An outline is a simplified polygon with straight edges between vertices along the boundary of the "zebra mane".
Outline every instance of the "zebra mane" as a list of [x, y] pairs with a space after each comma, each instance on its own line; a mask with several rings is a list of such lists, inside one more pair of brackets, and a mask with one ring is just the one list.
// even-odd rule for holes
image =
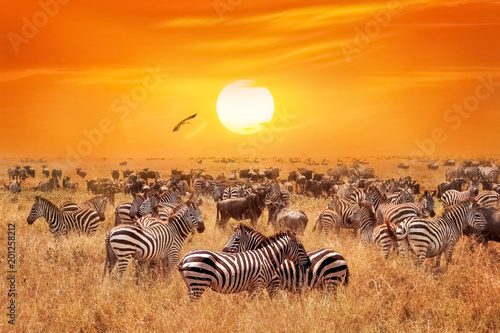
[[243, 232], [241, 233], [253, 234], [263, 238], [263, 240], [267, 239], [268, 237], [263, 234], [255, 229], [242, 223], [240, 223], [236, 228], [241, 230]]
[[272, 244], [276, 242], [278, 240], [285, 237], [286, 236], [288, 236], [293, 239], [296, 239], [295, 234], [292, 232], [288, 230], [284, 231], [281, 231], [271, 236], [267, 237], [262, 243], [262, 247], [264, 247], [270, 244]]
[[376, 192], [377, 195], [380, 195], [380, 197], [386, 200], [387, 200], [387, 196], [381, 193], [381, 191], [374, 185], [370, 185], [369, 188], [370, 189]]
[[364, 208], [368, 213], [371, 220], [372, 220], [375, 224], [377, 220], [375, 212], [372, 205], [366, 202], [363, 201], [358, 203], [359, 208], [362, 209]]
[[48, 199], [40, 196], [37, 196], [35, 197], [36, 201], [41, 201], [43, 202], [48, 206], [53, 209], [58, 210], [56, 211], [61, 211], [61, 209], [55, 204]]
[[187, 206], [189, 206], [193, 204], [189, 202], [191, 201], [187, 201], [186, 203], [182, 202], [178, 203], [172, 210], [172, 213], [168, 216], [168, 220], [166, 221], [170, 222], [172, 218], [178, 214], [180, 212]]
[[442, 215], [443, 217], [448, 215], [460, 208], [463, 207], [473, 204], [477, 205], [477, 201], [473, 198], [468, 198], [455, 204], [444, 208], [443, 214]]

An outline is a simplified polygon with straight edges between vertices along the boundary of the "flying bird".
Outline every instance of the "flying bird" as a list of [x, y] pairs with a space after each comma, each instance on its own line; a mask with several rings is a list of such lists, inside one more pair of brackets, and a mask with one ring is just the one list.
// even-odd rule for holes
[[173, 130], [173, 132], [175, 132], [179, 130], [181, 126], [185, 124], [189, 124], [188, 120], [195, 118], [197, 114], [195, 114], [193, 115], [189, 117], [188, 117], [177, 124]]

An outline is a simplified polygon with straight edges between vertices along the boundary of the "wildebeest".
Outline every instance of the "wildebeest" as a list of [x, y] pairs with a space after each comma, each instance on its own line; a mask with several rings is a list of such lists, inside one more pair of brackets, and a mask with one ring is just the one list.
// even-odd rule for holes
[[60, 187], [58, 179], [53, 177], [47, 181], [40, 181], [38, 187], [35, 189], [42, 192], [51, 192], [54, 188], [58, 188]]
[[53, 178], [61, 179], [62, 177], [62, 170], [60, 169], [53, 169], [51, 174]]
[[26, 179], [28, 176], [26, 169], [22, 168], [21, 167], [18, 171], [18, 178], [23, 181], [26, 180]]
[[268, 168], [264, 170], [265, 177], [272, 180], [277, 179], [279, 176], [280, 169], [278, 168]]
[[76, 168], [76, 171], [77, 175], [81, 177], [82, 179], [86, 177], [87, 176], [87, 172], [84, 170], [80, 168]]
[[71, 189], [75, 189], [78, 188], [78, 183], [71, 182], [69, 176], [65, 176], [63, 180], [63, 188]]
[[449, 190], [452, 190], [461, 191], [463, 181], [454, 180], [452, 181], [447, 181], [442, 183], [438, 185], [437, 190], [437, 198], [441, 198], [444, 193]]
[[30, 166], [28, 165], [23, 167], [26, 169], [27, 175], [28, 177], [32, 177], [35, 178], [35, 169], [34, 169]]
[[429, 170], [436, 170], [440, 167], [439, 166], [436, 162], [432, 162], [427, 165], [427, 166]]
[[118, 170], [112, 170], [111, 175], [114, 181], [117, 182], [118, 182], [118, 181], [120, 174]]
[[9, 191], [15, 194], [19, 193], [21, 190], [21, 181], [11, 180], [9, 184], [10, 185], [4, 185]]
[[230, 199], [217, 202], [217, 208], [216, 225], [224, 229], [230, 218], [232, 218], [238, 221], [249, 219], [254, 227], [262, 214], [262, 211], [265, 206], [264, 201], [265, 193], [251, 194], [243, 198]]
[[273, 203], [268, 204], [269, 211], [269, 215], [268, 224], [271, 223], [276, 230], [284, 230], [288, 229], [295, 232], [299, 234], [303, 234], [307, 225], [308, 221], [307, 215], [301, 210], [299, 211], [294, 211], [289, 209], [282, 203]]
[[44, 167], [43, 169], [42, 167], [42, 173], [47, 179], [50, 175], [50, 170], [48, 168]]
[[19, 178], [19, 172], [21, 168], [19, 167], [21, 166], [17, 166], [14, 168], [8, 168], [8, 171], [9, 179], [16, 180]]

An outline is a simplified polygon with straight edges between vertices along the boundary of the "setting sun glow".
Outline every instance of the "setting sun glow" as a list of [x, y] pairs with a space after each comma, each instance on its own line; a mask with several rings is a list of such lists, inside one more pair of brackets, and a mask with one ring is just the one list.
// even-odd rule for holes
[[263, 129], [265, 124], [270, 122], [274, 113], [274, 100], [268, 88], [255, 86], [255, 82], [251, 80], [240, 80], [232, 83], [225, 87], [220, 94], [217, 101], [217, 114], [222, 124], [231, 131], [240, 134], [250, 134], [258, 132]]

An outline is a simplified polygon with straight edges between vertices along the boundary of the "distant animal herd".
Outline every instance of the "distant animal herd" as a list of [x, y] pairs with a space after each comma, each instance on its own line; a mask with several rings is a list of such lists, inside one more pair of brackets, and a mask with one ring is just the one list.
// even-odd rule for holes
[[[349, 282], [349, 270], [346, 258], [331, 249], [306, 250], [299, 238], [305, 233], [309, 219], [304, 211], [290, 209], [289, 204], [298, 196], [322, 197], [330, 199], [326, 207], [319, 207], [312, 230], [325, 236], [343, 229], [352, 229], [355, 236], [360, 233], [360, 243], [376, 245], [388, 259], [393, 251], [407, 258], [413, 257], [418, 267], [426, 258], [437, 257], [436, 267], [443, 253], [447, 264], [451, 263], [454, 246], [463, 235], [473, 237], [476, 242], [487, 245], [489, 241], [500, 242], [500, 214], [497, 209], [500, 198], [499, 169], [493, 161], [444, 161], [444, 182], [421, 191], [420, 184], [409, 176], [397, 179], [379, 179], [367, 161], [355, 160], [349, 165], [342, 162], [320, 174], [309, 168], [298, 168], [282, 177], [280, 168], [275, 167], [232, 170], [228, 178], [222, 173], [212, 176], [199, 167], [188, 172], [172, 169], [169, 177], [162, 178], [160, 172], [147, 168], [140, 170], [111, 170], [111, 178], [86, 180], [87, 172], [80, 168], [75, 170], [76, 176], [86, 181], [86, 189], [96, 196], [84, 202], [69, 201], [56, 204], [38, 194], [26, 220], [30, 225], [43, 216], [48, 223], [49, 229], [56, 239], [73, 233], [93, 235], [105, 219], [106, 205], [114, 206], [114, 226], [106, 235], [104, 245], [106, 253], [103, 278], [116, 269], [119, 279], [132, 260], [136, 260], [136, 275], [138, 279], [147, 271], [167, 277], [176, 267], [187, 287], [189, 297], [196, 301], [207, 288], [221, 293], [258, 292], [266, 289], [271, 297], [280, 289], [296, 292], [316, 288], [329, 292]], [[231, 219], [250, 223], [233, 226], [233, 233], [222, 251], [200, 249], [190, 252], [179, 260], [179, 255], [187, 238], [210, 227], [225, 229]], [[50, 170], [45, 163], [41, 168], [42, 179], [34, 191], [49, 192], [61, 187], [70, 191], [78, 190], [79, 186], [59, 169]], [[21, 183], [30, 177], [35, 177], [35, 169], [28, 165], [9, 168], [7, 189], [17, 195], [21, 190]], [[207, 227], [199, 207], [212, 201], [216, 209], [215, 225]], [[259, 222], [266, 208], [268, 212], [267, 224], [272, 226], [277, 234], [267, 237], [259, 231]], [[115, 204], [116, 193], [130, 194], [130, 201]], [[440, 200], [444, 211], [436, 217], [435, 200]], [[438, 161], [429, 161], [428, 170], [439, 170]], [[396, 166], [406, 171], [411, 165], [402, 163]]]

